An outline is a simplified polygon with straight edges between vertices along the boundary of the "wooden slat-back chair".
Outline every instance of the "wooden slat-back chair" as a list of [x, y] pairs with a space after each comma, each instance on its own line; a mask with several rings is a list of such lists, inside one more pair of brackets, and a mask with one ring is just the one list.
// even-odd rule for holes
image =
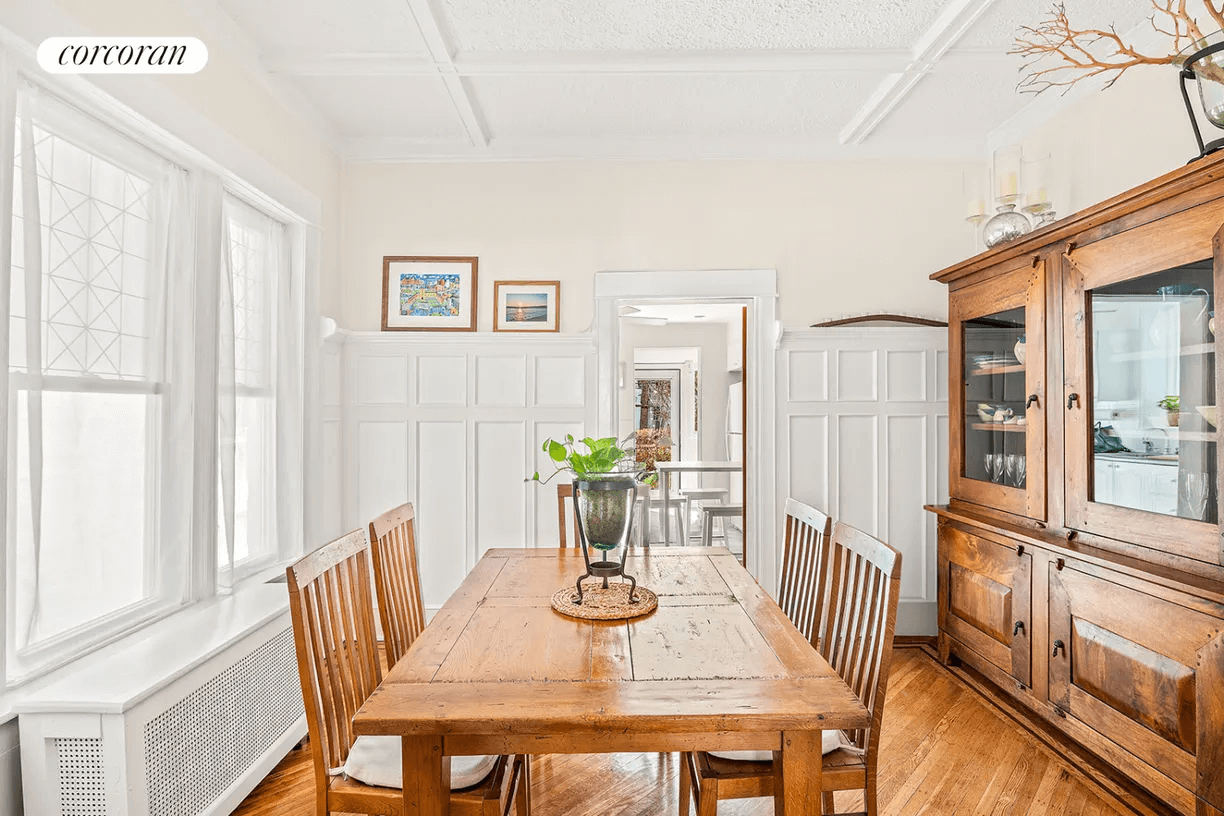
[[827, 542], [832, 533], [833, 522], [829, 516], [792, 498], [787, 498], [785, 509], [784, 549], [778, 600], [779, 606], [795, 626], [812, 644], [817, 646], [816, 629], [828, 599], [820, 580], [827, 571]]
[[394, 666], [413, 643], [426, 624], [415, 541], [414, 508], [410, 502], [384, 513], [369, 523], [369, 534], [379, 612], [386, 651], [388, 666]]
[[[833, 791], [863, 789], [866, 816], [878, 816], [877, 781], [880, 730], [890, 667], [900, 582], [901, 555], [895, 549], [850, 526], [837, 522], [825, 552], [828, 568], [818, 570], [827, 600], [815, 626], [819, 650], [871, 713], [871, 726], [844, 734], [849, 744], [823, 756], [823, 813], [834, 814]], [[683, 755], [680, 770], [680, 816], [688, 815], [690, 795], [696, 803], [698, 816], [714, 816], [720, 800], [774, 795], [774, 762], [726, 759], [701, 752]]]
[[581, 540], [579, 536], [577, 516], [572, 511], [567, 513], [566, 503], [567, 499], [573, 502], [573, 490], [572, 483], [561, 483], [557, 485], [558, 509], [558, 527], [561, 549], [570, 546], [567, 542], [567, 528], [572, 522], [572, 546], [576, 548], [581, 547]]
[[[339, 812], [399, 816], [404, 813], [402, 790], [369, 786], [336, 772], [343, 767], [355, 739], [351, 724], [353, 715], [383, 680], [376, 645], [368, 543], [365, 531], [354, 531], [308, 555], [287, 569], [290, 609], [313, 762], [318, 816]], [[521, 758], [500, 757], [492, 772], [478, 785], [451, 793], [450, 813], [460, 816], [506, 816], [517, 802], [518, 816], [527, 816], [525, 793], [519, 783], [523, 765]]]

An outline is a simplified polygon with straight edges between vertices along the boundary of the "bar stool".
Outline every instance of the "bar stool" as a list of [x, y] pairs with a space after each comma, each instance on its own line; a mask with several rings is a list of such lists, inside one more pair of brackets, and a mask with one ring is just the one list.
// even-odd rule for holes
[[[703, 507], [703, 526], [702, 545], [707, 546], [712, 546], [713, 521], [715, 517], [724, 519], [738, 517], [743, 515], [744, 508], [742, 504], [721, 504]], [[723, 539], [726, 541], [725, 520]]]
[[[728, 495], [728, 490], [724, 488], [682, 488], [679, 492], [684, 501], [685, 539], [686, 544], [694, 536], [691, 528], [692, 518], [691, 510], [694, 502], [698, 503], [699, 512], [703, 506], [703, 502], [714, 500], [721, 504]], [[698, 537], [702, 536], [699, 531]]]

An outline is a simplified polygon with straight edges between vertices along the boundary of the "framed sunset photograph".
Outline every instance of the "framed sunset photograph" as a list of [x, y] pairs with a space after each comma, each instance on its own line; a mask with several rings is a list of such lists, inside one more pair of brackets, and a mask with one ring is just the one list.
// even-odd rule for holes
[[559, 332], [559, 281], [495, 281], [494, 286], [494, 330], [518, 332]]
[[477, 314], [478, 264], [476, 257], [426, 256], [383, 256], [382, 330], [387, 331], [475, 331]]

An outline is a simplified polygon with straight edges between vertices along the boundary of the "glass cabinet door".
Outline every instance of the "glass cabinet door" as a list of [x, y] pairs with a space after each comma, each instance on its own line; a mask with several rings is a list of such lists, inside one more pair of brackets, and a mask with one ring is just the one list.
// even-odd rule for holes
[[1065, 334], [1068, 354], [1067, 432], [1068, 526], [1202, 560], [1218, 559], [1217, 449], [1215, 304], [1216, 278], [1209, 233], [1198, 249], [1181, 253], [1190, 257], [1145, 263], [1127, 232], [1070, 255]]
[[1044, 397], [1043, 382], [1045, 361], [1044, 326], [1044, 264], [1028, 261], [991, 279], [952, 293], [949, 324], [953, 374], [951, 401], [954, 405], [953, 444], [959, 456], [952, 473], [952, 496], [1043, 521], [1045, 517]]
[[964, 475], [967, 479], [1024, 489], [1027, 482], [1026, 440], [1027, 424], [1025, 404], [1028, 396], [1025, 361], [1027, 354], [1025, 309], [1021, 307], [966, 320], [962, 324], [963, 352], [965, 427], [963, 454]]

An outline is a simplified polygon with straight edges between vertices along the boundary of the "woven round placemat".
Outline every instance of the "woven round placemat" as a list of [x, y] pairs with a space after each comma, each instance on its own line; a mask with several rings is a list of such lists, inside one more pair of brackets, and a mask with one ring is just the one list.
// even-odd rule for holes
[[610, 583], [606, 590], [597, 579], [583, 585], [583, 601], [581, 605], [574, 603], [576, 592], [575, 587], [570, 586], [558, 591], [552, 596], [551, 605], [556, 611], [571, 617], [593, 620], [621, 620], [643, 616], [655, 610], [658, 603], [656, 594], [638, 585], [634, 593], [637, 603], [629, 603], [629, 583]]

